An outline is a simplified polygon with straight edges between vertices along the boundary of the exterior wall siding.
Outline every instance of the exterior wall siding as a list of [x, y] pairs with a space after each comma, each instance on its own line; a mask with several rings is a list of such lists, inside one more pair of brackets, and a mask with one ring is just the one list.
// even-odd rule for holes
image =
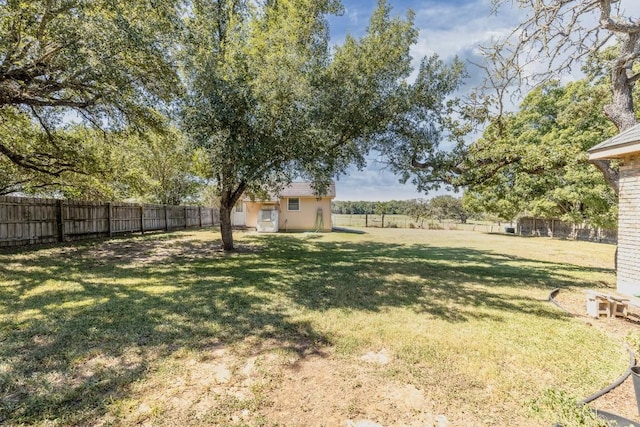
[[274, 202], [261, 202], [257, 201], [255, 202], [245, 202], [246, 221], [245, 225], [248, 227], [255, 228], [257, 227], [258, 216], [260, 209], [273, 209], [275, 206], [277, 209], [277, 204]]
[[619, 292], [630, 295], [640, 295], [640, 156], [634, 155], [624, 159], [620, 171], [619, 212], [618, 255], [617, 287]]
[[298, 197], [300, 204], [300, 211], [288, 211], [288, 198], [282, 197], [279, 203], [270, 202], [266, 203], [260, 202], [245, 202], [246, 220], [246, 227], [256, 228], [257, 224], [257, 220], [259, 211], [264, 208], [272, 208], [275, 206], [279, 213], [279, 231], [311, 231], [316, 229], [316, 221], [318, 217], [318, 210], [322, 211], [322, 232], [328, 232], [332, 230], [331, 209], [331, 198], [323, 198], [319, 200], [313, 197]]
[[317, 226], [318, 215], [321, 215], [322, 222], [320, 231], [328, 232], [332, 230], [331, 215], [331, 200], [327, 198], [318, 199], [310, 197], [299, 197], [299, 211], [288, 211], [288, 198], [283, 198], [280, 203], [279, 229], [283, 231], [297, 231], [316, 230]]

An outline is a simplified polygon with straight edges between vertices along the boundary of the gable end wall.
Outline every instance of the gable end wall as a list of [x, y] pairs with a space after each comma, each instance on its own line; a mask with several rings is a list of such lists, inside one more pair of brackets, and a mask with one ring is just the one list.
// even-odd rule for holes
[[619, 215], [617, 287], [619, 292], [629, 295], [635, 295], [640, 294], [640, 156], [637, 155], [625, 158], [620, 170]]

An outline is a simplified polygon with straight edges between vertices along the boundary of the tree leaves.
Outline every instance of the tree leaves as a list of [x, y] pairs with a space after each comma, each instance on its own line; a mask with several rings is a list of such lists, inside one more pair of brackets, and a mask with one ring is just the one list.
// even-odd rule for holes
[[584, 80], [562, 86], [557, 82], [551, 82], [541, 86], [529, 93], [522, 103], [519, 112], [504, 116], [490, 124], [483, 136], [470, 147], [466, 173], [461, 177], [470, 184], [464, 199], [477, 210], [485, 209], [509, 220], [521, 213], [546, 217], [559, 217], [579, 223], [585, 221], [597, 226], [611, 226], [616, 220], [616, 196], [596, 168], [588, 163], [586, 150], [614, 134], [614, 128], [602, 114], [602, 105], [608, 101], [609, 91], [607, 85], [593, 85]]
[[154, 110], [170, 102], [180, 90], [180, 85], [170, 53], [181, 24], [178, 13], [179, 2], [171, 0], [147, 0], [125, 1], [38, 0], [29, 2], [9, 1], [0, 9], [0, 122], [12, 127], [22, 121], [30, 122], [31, 138], [41, 144], [39, 156], [12, 141], [4, 134], [0, 138], [0, 153], [28, 176], [31, 172], [58, 176], [63, 172], [90, 172], [83, 169], [87, 159], [83, 159], [82, 140], [71, 144], [64, 140], [69, 136], [59, 131], [63, 122], [74, 122], [100, 128], [121, 128], [130, 124], [140, 127], [159, 126], [161, 122]]

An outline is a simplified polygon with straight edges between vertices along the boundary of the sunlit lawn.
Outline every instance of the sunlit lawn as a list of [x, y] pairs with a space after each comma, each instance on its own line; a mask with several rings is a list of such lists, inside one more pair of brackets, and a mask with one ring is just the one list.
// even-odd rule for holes
[[[285, 385], [288, 369], [316, 353], [341, 369], [332, 373], [340, 384], [349, 384], [351, 372], [369, 376], [371, 384], [401, 384], [414, 386], [429, 402], [424, 411], [445, 416], [454, 425], [545, 425], [557, 419], [556, 404], [587, 396], [619, 376], [626, 368], [626, 353], [593, 328], [566, 315], [545, 300], [552, 288], [591, 288], [613, 283], [613, 246], [458, 231], [370, 230], [365, 234], [236, 234], [239, 252], [228, 255], [220, 252], [217, 233], [199, 231], [0, 252], [0, 425], [132, 425], [295, 425], [272, 415], [279, 404], [274, 392]], [[309, 425], [334, 425], [321, 419], [371, 419], [386, 426], [399, 419], [393, 408], [372, 415], [355, 400], [327, 408], [327, 414], [316, 414]], [[387, 364], [362, 366], [361, 355], [382, 350], [391, 357]], [[325, 398], [334, 390], [316, 388], [310, 400]], [[205, 363], [218, 370], [207, 378], [202, 369]], [[261, 366], [247, 374], [247, 359]]]

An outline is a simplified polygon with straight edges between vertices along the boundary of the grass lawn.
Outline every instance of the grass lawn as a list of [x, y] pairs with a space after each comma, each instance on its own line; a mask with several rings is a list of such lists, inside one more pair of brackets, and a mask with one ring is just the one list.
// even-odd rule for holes
[[368, 229], [366, 234], [236, 234], [237, 253], [221, 253], [218, 233], [200, 231], [159, 234], [106, 241], [0, 252], [0, 424], [9, 425], [341, 425], [367, 419], [383, 425], [435, 425], [446, 417], [451, 425], [545, 425], [561, 419], [570, 426], [573, 399], [583, 398], [613, 381], [626, 369], [627, 353], [598, 330], [565, 314], [545, 301], [551, 289], [559, 287], [572, 292], [614, 284], [613, 261], [615, 246], [458, 231]]

